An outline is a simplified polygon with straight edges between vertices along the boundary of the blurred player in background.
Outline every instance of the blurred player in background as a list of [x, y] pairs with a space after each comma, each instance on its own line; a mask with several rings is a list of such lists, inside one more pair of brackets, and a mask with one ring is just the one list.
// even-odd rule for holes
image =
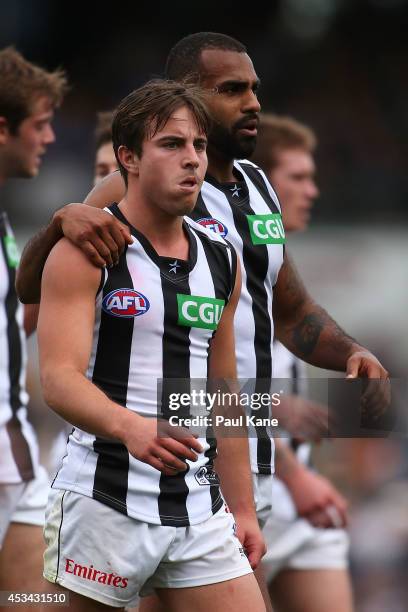
[[118, 169], [118, 166], [112, 144], [112, 124], [113, 112], [105, 111], [97, 114], [97, 124], [95, 132], [96, 149], [96, 153], [94, 173], [94, 184], [98, 183], [101, 179]]
[[[327, 480], [310, 470], [311, 445], [292, 438], [280, 438], [276, 456], [277, 476], [273, 483], [272, 512], [263, 530], [268, 549], [263, 565], [273, 605], [277, 612], [327, 612], [349, 612], [353, 609], [350, 582], [347, 568], [348, 536], [344, 529], [346, 518], [346, 502]], [[264, 170], [277, 192], [282, 206], [283, 219], [286, 232], [304, 231], [309, 226], [312, 205], [319, 194], [315, 179], [315, 162], [313, 156], [317, 140], [311, 129], [289, 117], [261, 114], [256, 150], [253, 159]], [[292, 378], [292, 393], [305, 393], [305, 364], [276, 340], [274, 344], [273, 376], [277, 379]], [[279, 447], [285, 444], [290, 445], [298, 460], [285, 473], [285, 482], [279, 478]], [[309, 402], [305, 401], [307, 411]]]
[[[0, 544], [4, 544], [0, 556], [0, 590], [38, 590], [41, 580], [43, 543], [42, 536], [43, 512], [46, 499], [43, 492], [47, 477], [45, 470], [39, 464], [39, 454], [35, 435], [27, 417], [28, 397], [25, 388], [26, 366], [26, 338], [36, 327], [37, 309], [29, 306], [24, 309], [18, 301], [14, 286], [16, 270], [19, 260], [16, 244], [5, 211], [0, 211], [0, 264], [1, 268], [0, 281]], [[42, 157], [55, 138], [51, 123], [55, 108], [60, 105], [67, 86], [66, 78], [60, 70], [50, 73], [28, 62], [13, 47], [0, 51], [0, 185], [12, 178], [33, 178], [39, 173]]]

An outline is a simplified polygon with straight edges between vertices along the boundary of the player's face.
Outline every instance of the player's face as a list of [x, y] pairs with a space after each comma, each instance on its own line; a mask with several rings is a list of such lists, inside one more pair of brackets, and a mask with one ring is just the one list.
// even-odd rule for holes
[[278, 155], [278, 164], [269, 174], [270, 180], [278, 194], [282, 206], [283, 222], [287, 231], [301, 231], [307, 228], [310, 218], [310, 213], [314, 200], [318, 197], [319, 193], [315, 180], [315, 164], [312, 155], [307, 151], [300, 149], [293, 149], [280, 152]]
[[31, 114], [21, 122], [15, 135], [8, 133], [6, 145], [6, 152], [8, 171], [8, 177], [18, 177], [29, 178], [38, 175], [42, 157], [45, 153], [48, 145], [55, 141], [55, 135], [51, 125], [53, 114], [53, 108], [49, 99], [45, 96], [36, 99], [33, 104]]
[[194, 117], [186, 106], [175, 111], [163, 128], [151, 138], [144, 141], [138, 169], [139, 185], [144, 197], [163, 211], [173, 216], [188, 214], [194, 208], [207, 169], [206, 136], [199, 130]]
[[209, 144], [226, 157], [233, 159], [249, 157], [255, 150], [260, 107], [257, 97], [259, 81], [250, 58], [247, 54], [229, 51], [207, 49], [202, 52], [201, 59], [202, 86], [206, 89], [213, 90], [207, 102], [214, 122], [209, 139]]
[[96, 184], [102, 179], [109, 174], [117, 170], [118, 166], [113, 147], [111, 143], [105, 143], [99, 147], [96, 153], [95, 166], [94, 180], [94, 184]]

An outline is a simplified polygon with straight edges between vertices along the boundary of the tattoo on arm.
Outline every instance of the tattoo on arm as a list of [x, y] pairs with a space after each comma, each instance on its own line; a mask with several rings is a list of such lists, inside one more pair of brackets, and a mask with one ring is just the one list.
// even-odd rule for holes
[[311, 313], [306, 315], [300, 323], [293, 329], [293, 342], [299, 351], [306, 356], [311, 354], [316, 346], [320, 335], [325, 323], [317, 313]]
[[314, 302], [308, 293], [296, 269], [287, 253], [279, 276], [276, 297], [274, 295], [274, 309], [275, 326], [280, 338], [287, 347], [301, 358], [321, 367], [327, 367], [331, 369], [342, 369], [344, 365], [344, 357], [349, 351], [352, 344], [357, 342], [344, 332], [323, 308]]
[[348, 352], [351, 346], [356, 340], [347, 334], [330, 316], [324, 309], [313, 303], [313, 309], [305, 314], [299, 323], [295, 325], [292, 331], [292, 339], [293, 345], [299, 355], [305, 358], [311, 357], [321, 339], [323, 342], [319, 348], [327, 355], [328, 348], [339, 357]]

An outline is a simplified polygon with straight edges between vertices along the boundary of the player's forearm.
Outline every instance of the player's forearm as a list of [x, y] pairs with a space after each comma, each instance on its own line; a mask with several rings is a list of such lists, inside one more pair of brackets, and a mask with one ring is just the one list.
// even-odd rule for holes
[[300, 470], [304, 469], [303, 465], [297, 460], [296, 456], [288, 445], [283, 442], [280, 438], [275, 438], [275, 455], [274, 459], [275, 467], [275, 475], [286, 484], [290, 487], [290, 484], [298, 474]]
[[306, 289], [290, 257], [286, 252], [284, 262], [280, 271], [274, 292], [273, 311], [273, 316], [275, 324], [275, 335], [290, 351], [305, 361], [319, 367], [341, 371], [345, 370], [348, 358], [355, 352], [362, 349], [360, 345], [343, 331], [324, 309], [313, 301]]
[[40, 302], [41, 292], [41, 278], [44, 266], [50, 251], [63, 235], [61, 228], [60, 218], [57, 211], [48, 225], [42, 229], [29, 241], [24, 249], [16, 277], [16, 289], [19, 299], [26, 304], [34, 304]]
[[218, 444], [218, 456], [216, 462], [216, 469], [221, 481], [221, 489], [229, 507], [233, 514], [256, 516], [250, 467], [249, 454], [248, 439], [245, 435], [244, 437], [219, 437], [217, 442]]
[[112, 401], [80, 372], [69, 366], [61, 366], [47, 365], [41, 367], [41, 380], [45, 402], [64, 419], [83, 430], [102, 437], [123, 441], [126, 433], [132, 428], [141, 417]]
[[324, 309], [311, 300], [307, 300], [294, 312], [291, 320], [278, 325], [276, 336], [290, 351], [305, 361], [315, 366], [338, 371], [345, 371], [348, 358], [355, 352], [359, 350], [365, 350], [355, 340], [343, 331]]
[[86, 197], [84, 203], [90, 206], [98, 208], [103, 208], [109, 205], [113, 202], [120, 202], [125, 195], [126, 191], [126, 187], [123, 179], [119, 171], [115, 171], [107, 176], [97, 183]]

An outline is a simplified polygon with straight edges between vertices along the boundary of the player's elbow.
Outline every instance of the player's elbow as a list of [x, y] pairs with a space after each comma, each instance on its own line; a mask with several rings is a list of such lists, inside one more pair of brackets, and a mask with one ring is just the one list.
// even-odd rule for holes
[[58, 380], [60, 379], [60, 375], [58, 372], [58, 368], [51, 364], [47, 364], [41, 367], [40, 377], [42, 389], [44, 400], [49, 407], [57, 411], [58, 411], [58, 397], [61, 397], [59, 390]]

